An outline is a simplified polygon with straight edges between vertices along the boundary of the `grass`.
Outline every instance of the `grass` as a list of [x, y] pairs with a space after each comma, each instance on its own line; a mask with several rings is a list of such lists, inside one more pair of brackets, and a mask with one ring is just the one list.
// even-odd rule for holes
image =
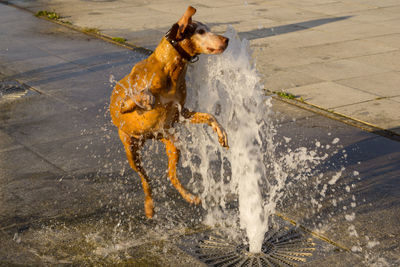
[[112, 40], [119, 43], [125, 43], [126, 41], [126, 39], [121, 37], [113, 37]]
[[276, 92], [277, 95], [284, 98], [291, 99], [295, 99], [296, 97], [296, 96], [290, 93], [284, 92]]
[[288, 99], [294, 99], [298, 100], [302, 102], [304, 102], [304, 101], [303, 97], [296, 96], [290, 93], [281, 91], [273, 91], [271, 92], [279, 96], [280, 97]]
[[53, 11], [39, 10], [41, 11], [39, 11], [34, 15], [37, 17], [47, 17], [48, 19], [57, 20], [58, 20], [62, 17], [59, 14]]
[[81, 29], [83, 30], [82, 31], [86, 33], [100, 34], [100, 30], [97, 28], [85, 27]]
[[69, 21], [60, 19], [62, 18], [60, 14], [59, 14], [54, 11], [50, 12], [51, 11], [41, 10], [34, 15], [37, 17], [45, 17], [52, 20], [56, 20], [60, 22], [68, 25], [72, 25], [73, 24]]
[[[74, 25], [69, 21], [65, 20], [60, 20], [61, 18], [61, 16], [57, 13], [54, 11], [39, 10], [35, 15], [37, 17], [45, 17], [52, 20], [56, 20], [62, 23], [70, 25]], [[99, 35], [100, 34], [100, 30], [98, 28], [90, 27], [84, 27], [80, 29], [83, 31], [81, 32]], [[127, 40], [125, 38], [119, 37], [112, 37], [112, 40], [119, 43], [123, 44], [126, 43]]]

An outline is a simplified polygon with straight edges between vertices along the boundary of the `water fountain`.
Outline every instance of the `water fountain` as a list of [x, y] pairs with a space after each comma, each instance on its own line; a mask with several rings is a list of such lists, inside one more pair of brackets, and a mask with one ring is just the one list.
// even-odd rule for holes
[[[230, 40], [230, 45], [223, 55], [218, 57], [204, 57], [188, 72], [190, 93], [187, 105], [196, 109], [213, 111], [227, 131], [229, 140], [232, 144], [228, 152], [212, 149], [213, 140], [206, 134], [196, 141], [189, 143], [189, 149], [194, 154], [201, 155], [202, 161], [199, 167], [195, 166], [192, 171], [202, 173], [204, 190], [202, 194], [204, 208], [210, 210], [208, 217], [208, 224], [222, 223], [217, 219], [222, 217], [221, 210], [225, 210], [226, 198], [230, 193], [238, 194], [239, 200], [239, 214], [240, 228], [244, 229], [249, 239], [249, 252], [260, 252], [263, 238], [268, 226], [268, 218], [274, 212], [273, 207], [266, 209], [259, 185], [261, 181], [265, 179], [266, 169], [264, 162], [266, 148], [271, 144], [274, 130], [272, 124], [268, 124], [268, 112], [270, 112], [271, 102], [265, 95], [259, 77], [253, 64], [249, 60], [250, 56], [247, 40], [240, 41], [233, 28], [229, 28], [226, 35]], [[212, 162], [218, 160], [229, 162], [230, 166], [220, 170], [220, 176], [226, 175], [225, 179], [214, 179], [214, 173], [210, 172]], [[192, 159], [186, 157], [187, 167]], [[208, 144], [201, 146], [197, 144]]]
[[[229, 152], [220, 149], [206, 128], [202, 134], [197, 134], [195, 138], [190, 136], [183, 141], [186, 150], [192, 151], [183, 156], [183, 165], [190, 168], [193, 174], [200, 174], [202, 178], [201, 184], [193, 178], [191, 182], [197, 184], [194, 188], [202, 188], [201, 194], [203, 206], [209, 212], [204, 220], [206, 224], [223, 226], [230, 231], [231, 236], [238, 235], [234, 233], [240, 228], [247, 236], [243, 241], [250, 253], [255, 254], [263, 252], [264, 235], [271, 225], [271, 219], [277, 204], [284, 194], [284, 190], [290, 173], [289, 169], [294, 170], [312, 163], [317, 164], [328, 156], [320, 156], [315, 152], [302, 147], [281, 156], [276, 153], [277, 145], [274, 139], [276, 132], [271, 116], [272, 110], [271, 98], [267, 97], [254, 64], [251, 61], [251, 54], [247, 40], [241, 41], [233, 28], [229, 27], [225, 35], [231, 40], [227, 50], [220, 57], [203, 56], [199, 62], [191, 67], [188, 72], [189, 88], [187, 106], [194, 109], [213, 113], [227, 130], [230, 146]], [[307, 179], [309, 175], [298, 170], [295, 180]], [[201, 162], [193, 165], [193, 159], [189, 155], [200, 155]], [[237, 210], [229, 208], [235, 198], [239, 199]]]

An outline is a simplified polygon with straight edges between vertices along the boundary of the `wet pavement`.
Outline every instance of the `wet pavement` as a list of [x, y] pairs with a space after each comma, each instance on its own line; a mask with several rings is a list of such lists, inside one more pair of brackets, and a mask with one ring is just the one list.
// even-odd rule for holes
[[[155, 190], [156, 216], [153, 220], [146, 220], [143, 211], [143, 194], [138, 176], [129, 168], [115, 128], [111, 124], [107, 109], [111, 90], [110, 75], [118, 79], [128, 73], [134, 63], [144, 58], [145, 54], [125, 49], [47, 21], [37, 19], [29, 13], [10, 6], [0, 5], [0, 80], [21, 86], [26, 93], [16, 90], [19, 95], [12, 98], [10, 93], [0, 96], [0, 265], [107, 265], [116, 264], [138, 266], [206, 266], [188, 249], [191, 237], [209, 230], [201, 222], [205, 212], [199, 207], [190, 207], [169, 184], [165, 177], [166, 161], [160, 144], [148, 144], [147, 148], [159, 156], [151, 158], [151, 177], [161, 177], [152, 181]], [[304, 147], [330, 156], [313, 167], [313, 180], [324, 174], [320, 185], [329, 184], [321, 198], [322, 189], [312, 180], [292, 186], [277, 210], [286, 218], [280, 222], [290, 228], [290, 220], [302, 225], [299, 229], [311, 232], [317, 246], [314, 256], [307, 261], [304, 266], [398, 266], [400, 262], [399, 238], [400, 234], [400, 143], [347, 125], [279, 101], [273, 101], [273, 108], [277, 132], [276, 141], [282, 144], [276, 153], [284, 153], [289, 149]], [[183, 183], [188, 184], [187, 169], [179, 167]], [[328, 183], [339, 171], [341, 175], [336, 183]], [[311, 201], [320, 197], [318, 203]]]

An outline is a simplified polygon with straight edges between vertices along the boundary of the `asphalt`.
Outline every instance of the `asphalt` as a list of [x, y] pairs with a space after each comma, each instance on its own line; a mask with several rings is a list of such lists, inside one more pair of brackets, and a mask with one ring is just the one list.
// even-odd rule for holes
[[[11, 93], [2, 91], [0, 104], [0, 265], [106, 265], [159, 266], [206, 266], [185, 247], [185, 239], [206, 231], [200, 220], [205, 213], [201, 208], [188, 206], [163, 178], [155, 181], [155, 188], [165, 188], [156, 190], [157, 216], [153, 221], [146, 220], [143, 213], [143, 195], [137, 175], [130, 170], [115, 129], [111, 124], [107, 111], [111, 89], [110, 76], [121, 77], [129, 71], [133, 64], [147, 56], [141, 52], [124, 48], [54, 23], [36, 18], [31, 13], [3, 3], [0, 7], [0, 71], [2, 84], [21, 84], [19, 91]], [[398, 266], [400, 262], [399, 238], [400, 234], [400, 143], [274, 99], [272, 121], [276, 122], [277, 142], [283, 144], [277, 154], [303, 147], [313, 150], [322, 145], [329, 157], [314, 168], [327, 179], [319, 184], [326, 184], [336, 173], [341, 172], [340, 180], [325, 191], [326, 196], [316, 205], [311, 199], [319, 194], [320, 190], [312, 180], [294, 187], [277, 209], [285, 218], [282, 223], [294, 222], [315, 235], [311, 236], [318, 245], [314, 257], [303, 266]], [[160, 156], [154, 157], [154, 176], [165, 176], [166, 158], [159, 152]], [[149, 147], [157, 154], [161, 146]], [[180, 174], [188, 171], [179, 167]]]

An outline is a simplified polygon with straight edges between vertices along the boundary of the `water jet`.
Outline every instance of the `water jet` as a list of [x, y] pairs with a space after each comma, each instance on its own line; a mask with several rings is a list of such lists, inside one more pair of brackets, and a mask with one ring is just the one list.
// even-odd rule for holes
[[[265, 249], [265, 234], [272, 225], [277, 206], [292, 184], [300, 183], [305, 184], [314, 176], [314, 166], [325, 160], [328, 156], [325, 152], [311, 151], [304, 147], [289, 149], [283, 153], [278, 153], [277, 133], [273, 116], [271, 97], [267, 96], [262, 82], [252, 59], [248, 41], [240, 39], [231, 26], [224, 35], [230, 39], [229, 46], [223, 54], [217, 57], [204, 56], [188, 70], [188, 92], [187, 107], [213, 113], [226, 128], [231, 144], [228, 152], [219, 148], [208, 130], [203, 128], [204, 132], [196, 135], [196, 139], [190, 138], [183, 139], [181, 145], [193, 155], [200, 155], [201, 164], [194, 164], [190, 156], [182, 157], [183, 166], [191, 169], [192, 174], [201, 174], [201, 182], [193, 175], [191, 182], [194, 188], [201, 188], [200, 193], [203, 207], [208, 213], [203, 222], [212, 226], [225, 226], [233, 236], [235, 231], [244, 231], [246, 237], [241, 242], [247, 246], [248, 255], [257, 255]], [[232, 196], [237, 199], [232, 209]], [[337, 172], [338, 179], [342, 174]], [[190, 128], [191, 132], [198, 130]], [[291, 141], [287, 138], [286, 143]]]

